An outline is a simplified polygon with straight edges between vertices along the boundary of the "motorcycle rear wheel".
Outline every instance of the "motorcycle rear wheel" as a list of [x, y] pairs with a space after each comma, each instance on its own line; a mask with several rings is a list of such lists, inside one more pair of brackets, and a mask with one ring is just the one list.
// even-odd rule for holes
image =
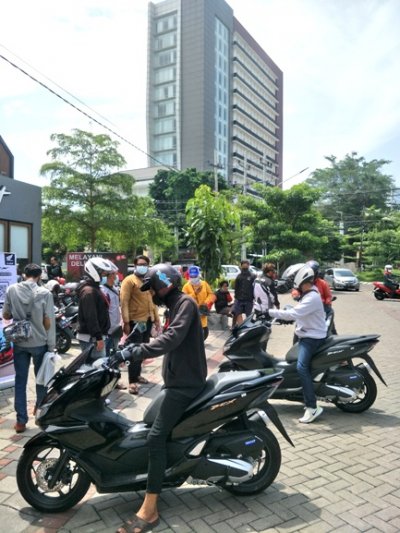
[[68, 333], [68, 332], [62, 329], [57, 329], [56, 332], [56, 348], [58, 353], [67, 353], [71, 347], [72, 341], [71, 342], [71, 337]]
[[45, 513], [53, 513], [62, 512], [71, 508], [79, 502], [87, 492], [91, 483], [89, 476], [71, 458], [66, 464], [53, 489], [48, 489], [48, 481], [57, 464], [63, 450], [60, 445], [45, 444], [25, 448], [18, 463], [16, 479], [19, 490], [24, 499], [34, 508]]
[[223, 488], [232, 493], [238, 495], [253, 495], [261, 492], [272, 484], [279, 472], [281, 463], [281, 452], [279, 444], [274, 434], [266, 427], [261, 424], [253, 424], [249, 424], [254, 433], [263, 441], [264, 445], [259, 457], [255, 460], [254, 469], [254, 474], [253, 478], [239, 485], [223, 485]]
[[348, 403], [342, 403], [337, 400], [333, 403], [340, 409], [345, 412], [354, 413], [360, 413], [365, 411], [371, 407], [375, 401], [377, 396], [377, 388], [376, 384], [374, 380], [369, 373], [368, 370], [358, 367], [357, 370], [359, 372], [363, 375], [364, 381], [364, 385], [362, 393], [357, 398], [354, 402]]

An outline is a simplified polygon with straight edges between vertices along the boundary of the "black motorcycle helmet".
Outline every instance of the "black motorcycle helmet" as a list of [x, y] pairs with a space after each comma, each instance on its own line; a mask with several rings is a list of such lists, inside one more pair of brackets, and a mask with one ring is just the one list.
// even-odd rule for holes
[[314, 272], [314, 274], [315, 280], [318, 276], [319, 278], [319, 272], [320, 266], [318, 262], [314, 260], [310, 260], [305, 264], [310, 267], [311, 267]]
[[165, 264], [157, 264], [149, 269], [143, 280], [143, 284], [140, 289], [142, 291], [153, 289], [158, 297], [162, 300], [164, 299], [166, 295], [174, 289], [179, 289], [182, 281], [181, 274], [173, 266]]

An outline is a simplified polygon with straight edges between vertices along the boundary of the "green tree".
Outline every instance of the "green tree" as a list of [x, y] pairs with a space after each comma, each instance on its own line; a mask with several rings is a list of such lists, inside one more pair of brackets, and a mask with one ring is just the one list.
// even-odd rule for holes
[[385, 209], [388, 204], [394, 185], [393, 179], [382, 172], [382, 167], [390, 162], [385, 159], [367, 161], [362, 157], [358, 157], [356, 152], [352, 152], [342, 160], [337, 160], [336, 156], [325, 157], [330, 164], [330, 168], [317, 169], [306, 182], [311, 186], [319, 189], [321, 193], [318, 205], [325, 217], [338, 223], [342, 222], [345, 233], [349, 227], [362, 227], [364, 220], [364, 213], [367, 208]]
[[247, 196], [241, 197], [239, 201], [242, 209], [245, 213], [246, 224], [252, 228], [251, 246], [258, 250], [267, 249], [267, 259], [276, 262], [282, 268], [292, 263], [314, 258], [322, 262], [329, 261], [340, 258], [340, 237], [337, 227], [331, 222], [325, 219], [315, 206], [320, 193], [308, 185], [302, 184], [295, 186], [288, 190], [284, 190], [274, 187], [256, 186], [261, 198], [254, 198]]
[[[193, 168], [188, 168], [180, 171], [159, 170], [149, 188], [149, 194], [153, 199], [158, 213], [163, 220], [173, 229], [175, 237], [175, 256], [177, 256], [179, 251], [179, 244], [184, 241], [186, 230], [186, 218], [185, 211], [187, 201], [193, 197], [196, 190], [202, 185], [207, 185], [212, 189], [214, 186], [214, 172], [200, 172]], [[221, 191], [227, 189], [227, 182], [220, 176], [218, 176], [218, 189]]]
[[237, 209], [228, 202], [227, 198], [219, 193], [215, 193], [206, 185], [201, 185], [195, 192], [194, 197], [188, 201], [186, 209], [186, 214], [188, 229], [188, 234], [187, 236], [189, 244], [196, 249], [199, 257], [199, 264], [203, 270], [205, 276], [208, 281], [212, 282], [219, 276], [221, 263], [221, 259], [228, 244], [226, 238], [226, 233], [234, 228], [239, 226], [240, 221]]
[[61, 134], [53, 134], [50, 139], [58, 145], [47, 152], [52, 161], [43, 165], [41, 169], [41, 175], [50, 176], [50, 185], [43, 188], [44, 218], [65, 225], [79, 237], [79, 241], [89, 246], [91, 251], [96, 251], [100, 240], [104, 243], [110, 230], [117, 230], [124, 222], [124, 214], [131, 201], [133, 182], [132, 177], [117, 171], [125, 164], [125, 160], [117, 151], [118, 144], [107, 135], [101, 134], [97, 135], [77, 129], [71, 135]]
[[132, 259], [142, 250], [151, 248], [153, 255], [158, 258], [162, 258], [163, 252], [173, 246], [173, 235], [170, 229], [158, 215], [153, 202], [149, 197], [143, 197], [133, 196], [124, 214], [124, 223], [117, 229], [113, 231], [110, 237], [110, 247], [124, 252]]

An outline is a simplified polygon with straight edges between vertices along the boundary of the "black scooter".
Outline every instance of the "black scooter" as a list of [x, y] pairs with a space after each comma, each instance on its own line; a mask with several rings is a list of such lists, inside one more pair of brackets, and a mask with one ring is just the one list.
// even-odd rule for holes
[[[148, 460], [146, 438], [158, 411], [163, 391], [155, 398], [146, 411], [142, 422], [133, 422], [109, 408], [105, 399], [115, 387], [120, 377], [117, 359], [103, 360], [92, 364], [90, 358], [91, 348], [84, 352], [67, 367], [59, 370], [48, 384], [48, 392], [36, 414], [36, 423], [43, 430], [26, 443], [17, 468], [17, 481], [20, 492], [27, 502], [41, 512], [62, 512], [80, 502], [92, 482], [100, 493], [142, 490], [146, 487]], [[267, 401], [282, 381], [281, 375], [270, 369], [245, 372], [215, 374], [209, 378], [203, 391], [191, 404], [175, 427], [167, 444], [168, 460], [164, 486], [175, 487], [185, 482], [215, 484], [233, 493], [241, 495], [255, 494], [263, 490], [273, 482], [280, 469], [281, 453], [278, 441], [266, 424], [271, 420], [289, 443], [293, 445], [274, 409]]]
[[[371, 368], [381, 381], [386, 384], [374, 362], [368, 352], [378, 343], [379, 335], [372, 334], [368, 335], [329, 335], [325, 342], [313, 357], [311, 370], [317, 399], [333, 403], [341, 410], [353, 413], [363, 412], [373, 405], [377, 395], [376, 383], [370, 373]], [[278, 359], [265, 351], [273, 324], [282, 324], [282, 321], [268, 318], [262, 314], [255, 314], [246, 319], [240, 326], [236, 327], [224, 345], [223, 353], [230, 361], [220, 364], [219, 372], [238, 371], [271, 368], [275, 371], [281, 371], [284, 379], [273, 395], [273, 399], [281, 399], [299, 402], [303, 402], [302, 386], [296, 369], [298, 345], [294, 344], [286, 355], [285, 360]], [[353, 363], [356, 358], [366, 361], [358, 364]]]

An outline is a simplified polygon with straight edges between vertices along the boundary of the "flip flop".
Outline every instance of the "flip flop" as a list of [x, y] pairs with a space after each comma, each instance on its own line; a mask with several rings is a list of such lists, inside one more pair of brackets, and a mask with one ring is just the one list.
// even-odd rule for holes
[[136, 384], [134, 383], [129, 385], [129, 393], [133, 395], [137, 395], [139, 394], [139, 390]]
[[115, 532], [118, 533], [143, 533], [151, 531], [160, 524], [160, 519], [158, 518], [152, 522], [147, 522], [135, 515], [132, 521], [124, 522], [122, 526]]

